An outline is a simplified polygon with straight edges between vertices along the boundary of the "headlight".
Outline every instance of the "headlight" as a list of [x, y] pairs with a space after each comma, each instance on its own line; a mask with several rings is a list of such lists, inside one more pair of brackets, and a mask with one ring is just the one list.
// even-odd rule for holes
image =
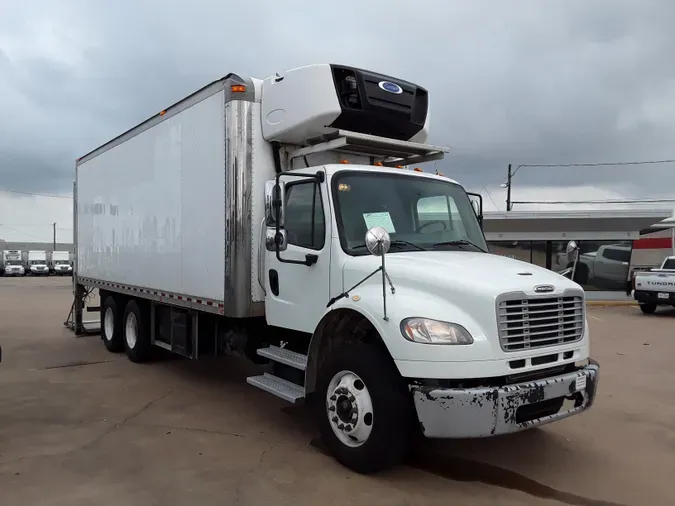
[[473, 339], [469, 332], [462, 325], [423, 318], [407, 318], [402, 321], [400, 327], [402, 334], [407, 340], [418, 343], [435, 344], [466, 345], [473, 343]]

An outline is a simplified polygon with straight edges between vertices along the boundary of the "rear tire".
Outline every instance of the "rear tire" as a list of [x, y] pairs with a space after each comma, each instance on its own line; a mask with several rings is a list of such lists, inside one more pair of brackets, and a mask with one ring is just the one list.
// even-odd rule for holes
[[417, 419], [411, 396], [404, 381], [389, 356], [377, 347], [366, 344], [344, 346], [332, 353], [318, 372], [314, 409], [317, 422], [322, 438], [333, 456], [347, 468], [360, 473], [374, 473], [399, 464], [407, 454], [412, 444]]
[[101, 310], [101, 314], [100, 318], [101, 324], [101, 337], [104, 344], [108, 351], [115, 353], [120, 352], [124, 349], [121, 325], [122, 321], [120, 313], [115, 299], [112, 295], [108, 295], [104, 300]]
[[132, 299], [127, 303], [124, 314], [123, 323], [123, 341], [125, 350], [128, 357], [132, 362], [141, 363], [150, 360], [151, 348], [150, 335], [148, 321], [145, 312], [141, 308], [136, 301]]
[[645, 304], [640, 304], [640, 308], [643, 313], [646, 314], [652, 314], [656, 311], [657, 305], [653, 303], [643, 303]]

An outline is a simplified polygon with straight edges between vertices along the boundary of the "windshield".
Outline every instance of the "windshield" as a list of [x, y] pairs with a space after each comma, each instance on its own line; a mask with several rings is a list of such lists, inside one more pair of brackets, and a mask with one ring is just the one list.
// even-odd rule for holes
[[335, 176], [333, 183], [333, 192], [342, 248], [352, 255], [368, 254], [364, 247], [365, 231], [374, 226], [382, 226], [390, 233], [392, 244], [391, 253], [425, 249], [444, 250], [451, 249], [473, 251], [487, 250], [485, 240], [468, 197], [463, 188], [455, 183], [403, 174], [389, 174], [346, 171]]
[[28, 264], [33, 265], [45, 265], [46, 263], [46, 261], [44, 260], [32, 260], [28, 262], [30, 263]]
[[6, 263], [8, 265], [19, 266], [21, 265], [21, 261], [19, 260], [7, 260]]
[[53, 263], [55, 263], [55, 265], [69, 265], [69, 261], [65, 260], [57, 260]]

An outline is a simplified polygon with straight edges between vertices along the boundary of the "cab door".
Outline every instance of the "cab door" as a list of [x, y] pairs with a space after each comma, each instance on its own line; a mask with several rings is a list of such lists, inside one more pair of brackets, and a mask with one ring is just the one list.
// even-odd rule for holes
[[[312, 333], [325, 312], [329, 298], [331, 223], [329, 199], [325, 178], [282, 176], [283, 191], [280, 197], [283, 201], [283, 222], [280, 226], [278, 248], [275, 242], [276, 224], [268, 218], [266, 223], [265, 282], [266, 293], [265, 308], [267, 323], [279, 327]], [[271, 197], [267, 196], [267, 203], [269, 208]], [[267, 188], [272, 189], [269, 182]]]

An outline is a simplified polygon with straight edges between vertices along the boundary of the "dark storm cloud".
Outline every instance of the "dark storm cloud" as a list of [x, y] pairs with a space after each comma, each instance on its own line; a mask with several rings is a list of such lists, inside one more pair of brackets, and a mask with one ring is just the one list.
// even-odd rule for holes
[[[436, 166], [469, 186], [496, 185], [504, 180], [507, 164], [618, 161], [675, 157], [675, 34], [670, 25], [675, 17], [675, 1], [459, 2], [419, 1], [404, 9], [392, 1], [322, 3], [291, 1], [282, 4], [263, 1], [236, 2], [153, 0], [100, 3], [79, 1], [12, 3], [0, 1], [0, 113], [0, 186], [39, 191], [68, 191], [74, 159], [205, 84], [231, 71], [261, 77], [299, 65], [317, 62], [340, 62], [369, 68], [420, 83], [431, 91], [432, 143], [450, 145], [454, 154]], [[622, 188], [633, 196], [658, 195], [675, 182], [674, 165], [641, 169], [623, 167], [586, 170], [521, 169], [514, 184], [589, 184]]]

